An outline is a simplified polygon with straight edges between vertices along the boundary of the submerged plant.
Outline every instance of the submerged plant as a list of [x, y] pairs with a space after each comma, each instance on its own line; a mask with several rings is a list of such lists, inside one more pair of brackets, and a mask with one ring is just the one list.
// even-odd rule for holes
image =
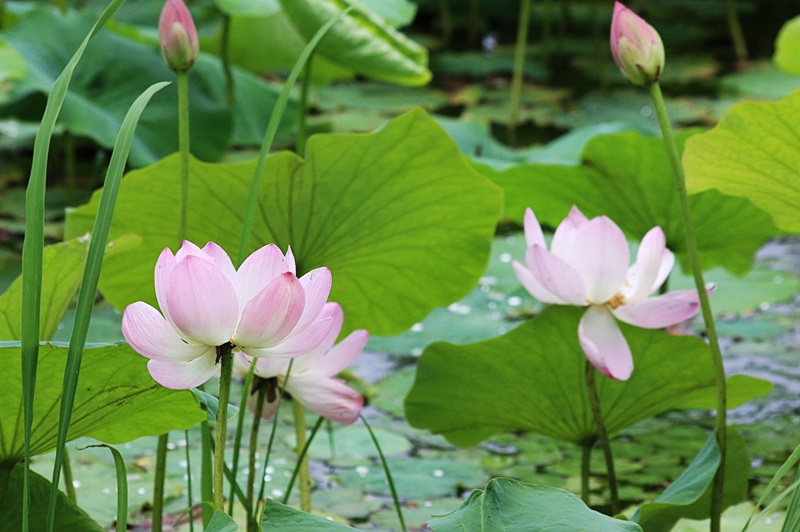
[[515, 260], [513, 266], [517, 277], [530, 294], [544, 303], [566, 305], [589, 306], [578, 327], [580, 344], [588, 360], [602, 373], [617, 380], [628, 380], [633, 369], [631, 350], [614, 319], [644, 328], [664, 328], [684, 321], [695, 315], [700, 307], [696, 290], [682, 290], [654, 297], [647, 297], [664, 283], [674, 264], [674, 254], [666, 248], [664, 233], [660, 227], [654, 227], [643, 238], [634, 264], [629, 266], [630, 256], [627, 240], [619, 227], [605, 215], [588, 220], [574, 205], [568, 216], [558, 227], [548, 251], [542, 230], [532, 210], [527, 208], [524, 225], [527, 247], [526, 266]]

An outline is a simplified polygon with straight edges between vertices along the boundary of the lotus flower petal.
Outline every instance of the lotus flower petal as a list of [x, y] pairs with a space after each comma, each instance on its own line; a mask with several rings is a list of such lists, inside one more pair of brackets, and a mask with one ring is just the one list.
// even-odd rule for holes
[[591, 305], [580, 321], [578, 332], [580, 344], [587, 358], [598, 371], [612, 378], [623, 381], [629, 378], [633, 369], [633, 361], [630, 349], [612, 315], [604, 306]]

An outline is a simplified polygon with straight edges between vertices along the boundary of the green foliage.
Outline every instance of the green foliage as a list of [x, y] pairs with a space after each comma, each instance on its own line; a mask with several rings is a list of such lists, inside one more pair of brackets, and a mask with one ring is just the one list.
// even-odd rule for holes
[[[432, 75], [427, 67], [428, 59], [427, 50], [398, 32], [368, 9], [359, 4], [355, 4], [356, 8], [339, 21], [321, 43], [317, 53], [336, 63], [368, 77], [401, 85], [419, 86], [427, 84]], [[306, 39], [310, 39], [322, 25], [351, 4], [342, 0], [279, 0], [284, 11], [297, 29]]]
[[205, 527], [205, 532], [238, 532], [238, 524], [227, 514], [220, 510], [215, 510], [213, 515], [206, 528]]
[[773, 60], [778, 67], [785, 72], [796, 75], [800, 75], [800, 15], [786, 22], [779, 32], [776, 42], [775, 47], [776, 48]]
[[[59, 123], [72, 133], [90, 138], [105, 148], [111, 147], [130, 103], [147, 87], [156, 82], [173, 79], [173, 75], [166, 67], [158, 49], [118, 33], [103, 31], [88, 49], [65, 100]], [[200, 133], [192, 137], [192, 151], [203, 160], [221, 159], [230, 139], [239, 144], [258, 145], [279, 91], [253, 75], [234, 69], [237, 104], [233, 118], [227, 107], [224, 78], [217, 61], [201, 56], [190, 72], [190, 104], [193, 130]], [[93, 23], [94, 14], [87, 12], [59, 15], [49, 8], [40, 8], [30, 13], [5, 33], [6, 40], [25, 60], [27, 68], [24, 78], [13, 87], [9, 103], [0, 109], [0, 115], [14, 115], [35, 119], [41, 108], [39, 94], [46, 93], [74, 50]], [[177, 150], [177, 93], [173, 87], [156, 97], [144, 115], [131, 154], [131, 162], [135, 167], [149, 164]], [[291, 130], [287, 124], [279, 133], [284, 136]], [[47, 33], [39, 30], [47, 26]]]
[[279, 503], [267, 497], [262, 515], [261, 528], [264, 530], [279, 530], [283, 532], [306, 532], [310, 530], [319, 530], [323, 531], [332, 530], [354, 530], [353, 528], [342, 525], [321, 517], [307, 513]]
[[[286, 152], [268, 157], [253, 241], [253, 249], [274, 241], [284, 250], [290, 244], [302, 273], [323, 265], [332, 269], [334, 281], [331, 299], [341, 303], [345, 311], [347, 329], [365, 327], [377, 334], [396, 334], [410, 327], [435, 307], [449, 304], [472, 289], [486, 266], [492, 236], [500, 208], [500, 190], [468, 168], [456, 146], [436, 124], [419, 110], [390, 121], [381, 131], [368, 135], [317, 135], [308, 140], [307, 163]], [[134, 233], [142, 236], [142, 245], [132, 252], [107, 258], [99, 289], [118, 309], [138, 299], [155, 304], [152, 269], [162, 248], [174, 245], [178, 187], [177, 157], [170, 157], [148, 168], [130, 173], [123, 181], [111, 236]], [[208, 164], [191, 162], [188, 237], [200, 245], [213, 240], [231, 253], [237, 248], [249, 183], [255, 163]], [[67, 234], [81, 234], [87, 231], [99, 201], [96, 195], [90, 204], [68, 214]]]
[[604, 515], [589, 508], [575, 495], [564, 490], [545, 486], [526, 484], [511, 479], [500, 478], [489, 481], [485, 490], [475, 490], [459, 509], [449, 515], [432, 519], [428, 526], [435, 532], [455, 532], [485, 530], [522, 530], [521, 525], [527, 532], [559, 532], [567, 530], [601, 530], [605, 532], [641, 532], [641, 527], [635, 523], [623, 521]]
[[[645, 532], [669, 532], [677, 521], [682, 518], [703, 519], [710, 516], [712, 484], [720, 459], [720, 452], [715, 435], [711, 434], [705, 445], [688, 467], [654, 502], [642, 506], [633, 519], [639, 523]], [[723, 497], [723, 508], [736, 504], [747, 496], [750, 465], [744, 440], [735, 430], [728, 428], [728, 448], [725, 472], [725, 489]]]
[[[583, 152], [583, 164], [578, 167], [543, 165], [518, 166], [493, 177], [506, 191], [506, 214], [521, 222], [526, 206], [533, 208], [540, 222], [556, 227], [567, 214], [572, 204], [576, 205], [589, 217], [605, 214], [615, 221], [631, 239], [640, 240], [650, 228], [658, 225], [664, 230], [669, 248], [678, 254], [685, 266], [687, 260], [678, 200], [662, 139], [646, 137], [634, 132], [598, 136], [590, 140]], [[755, 206], [746, 199], [722, 195], [734, 193], [724, 190], [711, 190], [691, 195], [689, 199], [694, 224], [704, 268], [720, 264], [735, 274], [743, 274], [751, 267], [756, 250], [769, 238], [778, 232], [767, 213], [762, 210], [766, 205]], [[679, 150], [692, 133], [678, 135]]]
[[[19, 463], [8, 469], [0, 466], [0, 522], [5, 530], [22, 530], [22, 518], [23, 476], [24, 464]], [[67, 498], [63, 493], [59, 492], [56, 503], [56, 510], [55, 529], [61, 532], [102, 532], [106, 529], [93, 520], [79, 507]], [[30, 530], [46, 530], [45, 520], [51, 487], [50, 482], [38, 474], [30, 472], [30, 495], [31, 499], [29, 524]]]
[[[745, 102], [732, 107], [717, 126], [708, 132], [694, 137], [687, 142], [684, 163], [687, 174], [687, 187], [694, 192], [715, 189], [724, 194], [744, 197], [771, 215], [776, 226], [786, 232], [800, 233], [800, 191], [797, 186], [800, 175], [800, 91], [796, 91], [777, 102]], [[751, 222], [750, 218], [740, 213], [742, 221]]]
[[[191, 391], [175, 391], [164, 388], [153, 381], [146, 368], [146, 360], [126, 345], [85, 349], [69, 439], [90, 436], [108, 443], [122, 443], [147, 435], [157, 435], [173, 429], [185, 429], [206, 418], [206, 413], [198, 407], [198, 403]], [[40, 347], [39, 366], [36, 378], [36, 390], [31, 455], [46, 453], [55, 447], [61, 389], [66, 359], [66, 348], [47, 344]], [[19, 410], [21, 395], [20, 349], [16, 347], [3, 347], [0, 351], [7, 380], [6, 385], [0, 388], [0, 423], [6, 437], [0, 441], [0, 464], [10, 465], [23, 459], [22, 421]]]
[[[79, 237], [62, 243], [45, 247], [43, 254], [43, 275], [41, 315], [41, 338], [50, 340], [79, 288], [82, 269], [89, 243], [88, 239]], [[19, 276], [0, 297], [0, 337], [4, 340], [21, 340], [22, 311], [21, 307], [22, 277]]]
[[[406, 417], [412, 426], [429, 430], [460, 446], [474, 445], [496, 433], [512, 430], [532, 431], [575, 443], [595, 438], [596, 431], [586, 391], [585, 374], [585, 357], [578, 343], [578, 323], [585, 309], [565, 306], [550, 306], [536, 317], [504, 335], [487, 341], [466, 345], [439, 343], [428, 346], [418, 362], [415, 382], [405, 401]], [[666, 411], [713, 400], [716, 392], [712, 365], [706, 344], [698, 338], [672, 336], [661, 331], [641, 329], [619, 324], [633, 352], [635, 367], [631, 378], [624, 382], [603, 378], [598, 381], [598, 392], [608, 434], [612, 436], [631, 424]], [[757, 379], [730, 381], [730, 398], [752, 398], [762, 395], [772, 389]]]

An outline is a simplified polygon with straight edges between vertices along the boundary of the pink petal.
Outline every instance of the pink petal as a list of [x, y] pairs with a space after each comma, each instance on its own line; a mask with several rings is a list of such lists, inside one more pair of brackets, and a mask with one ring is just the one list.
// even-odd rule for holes
[[257, 294], [266, 288], [274, 279], [287, 272], [293, 271], [280, 250], [275, 244], [269, 244], [252, 253], [242, 264], [239, 268], [234, 285], [242, 308]]
[[580, 321], [578, 331], [580, 344], [589, 362], [602, 373], [612, 378], [623, 381], [629, 378], [633, 369], [633, 361], [630, 349], [612, 315], [604, 306], [591, 305]]
[[665, 249], [661, 262], [658, 273], [650, 289], [650, 293], [652, 293], [662, 286], [672, 271], [675, 261], [675, 256], [669, 249]]
[[182, 243], [181, 247], [175, 255], [176, 262], [180, 262], [188, 256], [192, 256], [199, 257], [203, 258], [207, 260], [212, 260], [207, 254], [207, 253], [200, 248], [195, 244], [185, 239]]
[[126, 307], [122, 320], [122, 332], [125, 338], [132, 348], [140, 354], [151, 359], [181, 361], [189, 361], [204, 355], [210, 348], [206, 345], [191, 345], [182, 340], [174, 329], [156, 309], [143, 302], [136, 302]]
[[600, 216], [580, 226], [575, 233], [572, 247], [568, 249], [568, 254], [559, 256], [579, 274], [585, 285], [587, 299], [593, 303], [605, 303], [622, 289], [629, 265], [630, 255], [627, 240], [617, 225], [605, 216]]
[[317, 321], [302, 331], [292, 335], [282, 342], [272, 347], [267, 348], [249, 347], [241, 349], [248, 355], [254, 357], [297, 357], [315, 350], [325, 343], [328, 338], [333, 321], [330, 317], [328, 319]]
[[[177, 263], [176, 259], [169, 248], [165, 248], [161, 253], [156, 263], [154, 275], [154, 282], [157, 301], [160, 309], [164, 310], [167, 306], [166, 292], [169, 285], [169, 281]], [[173, 323], [167, 314], [166, 318], [168, 322]]]
[[535, 245], [528, 248], [526, 255], [529, 268], [540, 285], [558, 299], [560, 304], [586, 305], [586, 293], [583, 281], [576, 270], [559, 257], [540, 246]]
[[299, 329], [303, 329], [315, 320], [325, 304], [330, 293], [332, 282], [331, 271], [324, 267], [313, 270], [300, 278], [300, 282], [303, 287], [305, 295], [305, 304], [302, 316], [296, 326]]
[[176, 266], [170, 279], [166, 294], [167, 306], [161, 309], [171, 317], [176, 327], [189, 339], [195, 342], [215, 346], [221, 345], [229, 341], [236, 328], [238, 317], [238, 303], [234, 289], [227, 277], [211, 262], [195, 256], [188, 256]]
[[696, 290], [681, 290], [658, 296], [639, 300], [624, 304], [612, 310], [613, 314], [622, 321], [639, 327], [651, 329], [668, 327], [682, 322], [696, 315], [700, 307], [698, 294]]
[[311, 369], [315, 375], [331, 377], [336, 375], [348, 367], [363, 350], [370, 336], [366, 330], [355, 330], [321, 357], [317, 359]]
[[286, 390], [305, 407], [326, 418], [344, 424], [350, 424], [359, 418], [363, 404], [363, 398], [359, 393], [345, 385], [341, 380], [337, 379], [306, 376], [290, 376], [286, 384]]
[[526, 267], [519, 262], [515, 260], [512, 265], [518, 279], [525, 289], [535, 298], [543, 303], [552, 304], [564, 304], [565, 302], [548, 291], [541, 285], [534, 274]]
[[638, 249], [636, 261], [628, 270], [625, 281], [626, 286], [623, 292], [627, 301], [633, 301], [647, 297], [652, 291], [651, 289], [655, 283], [664, 262], [664, 256], [666, 251], [666, 242], [664, 234], [660, 227], [654, 227], [644, 236]]
[[153, 379], [163, 386], [173, 389], [189, 389], [204, 383], [219, 372], [219, 366], [215, 365], [216, 353], [213, 348], [209, 348], [207, 354], [191, 361], [185, 362], [178, 362], [152, 359], [148, 363], [148, 369]]
[[233, 284], [235, 284], [236, 270], [228, 254], [218, 245], [212, 242], [208, 242], [201, 250], [212, 260], [215, 265], [228, 279]]
[[235, 343], [244, 350], [248, 347], [271, 347], [286, 337], [294, 328], [302, 316], [305, 302], [305, 296], [303, 288], [299, 280], [291, 272], [286, 272], [277, 277], [260, 292], [248, 302], [243, 311], [235, 336]]
[[551, 244], [550, 250], [556, 255], [563, 258], [574, 254], [573, 249], [575, 245], [575, 239], [578, 228], [584, 225], [588, 220], [576, 206], [572, 206], [569, 214], [556, 229]]
[[[330, 320], [330, 328], [325, 339], [317, 345], [317, 347], [296, 359], [293, 367], [293, 371], [300, 369], [305, 372], [307, 370], [312, 370], [315, 374], [319, 374], [315, 369], [318, 362], [333, 346], [340, 333], [344, 320], [343, 312], [339, 303], [326, 303], [315, 318], [315, 322]], [[298, 326], [292, 336], [296, 335], [305, 334]]]
[[287, 246], [287, 251], [284, 259], [287, 266], [291, 272], [297, 274], [295, 257], [294, 256], [290, 246]]
[[543, 233], [540, 225], [532, 209], [527, 208], [525, 212], [524, 221], [524, 230], [527, 246], [538, 245], [546, 248], [546, 245]]
[[[235, 364], [246, 374], [249, 370], [251, 361], [255, 360], [255, 366], [254, 375], [264, 379], [274, 377], [285, 375], [292, 359], [286, 358], [269, 357], [255, 358], [251, 357], [242, 352], [238, 352], [235, 356]], [[292, 369], [292, 375], [296, 372], [294, 365]]]

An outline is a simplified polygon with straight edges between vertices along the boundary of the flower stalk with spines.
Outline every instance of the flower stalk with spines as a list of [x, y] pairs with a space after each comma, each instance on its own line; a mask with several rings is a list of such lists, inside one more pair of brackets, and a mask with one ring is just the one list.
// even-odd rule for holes
[[711, 532], [720, 532], [721, 525], [727, 446], [727, 395], [724, 365], [712, 311], [704, 280], [685, 182], [685, 174], [675, 141], [659, 81], [660, 75], [664, 67], [665, 57], [663, 44], [656, 30], [637, 15], [620, 3], [616, 1], [611, 28], [611, 47], [615, 60], [623, 74], [634, 84], [644, 86], [650, 90], [673, 174], [679, 201], [687, 253], [699, 297], [699, 301], [709, 343], [709, 348], [715, 372], [717, 393], [717, 406], [715, 430], [717, 442], [720, 450], [720, 461], [714, 480], [711, 509]]

